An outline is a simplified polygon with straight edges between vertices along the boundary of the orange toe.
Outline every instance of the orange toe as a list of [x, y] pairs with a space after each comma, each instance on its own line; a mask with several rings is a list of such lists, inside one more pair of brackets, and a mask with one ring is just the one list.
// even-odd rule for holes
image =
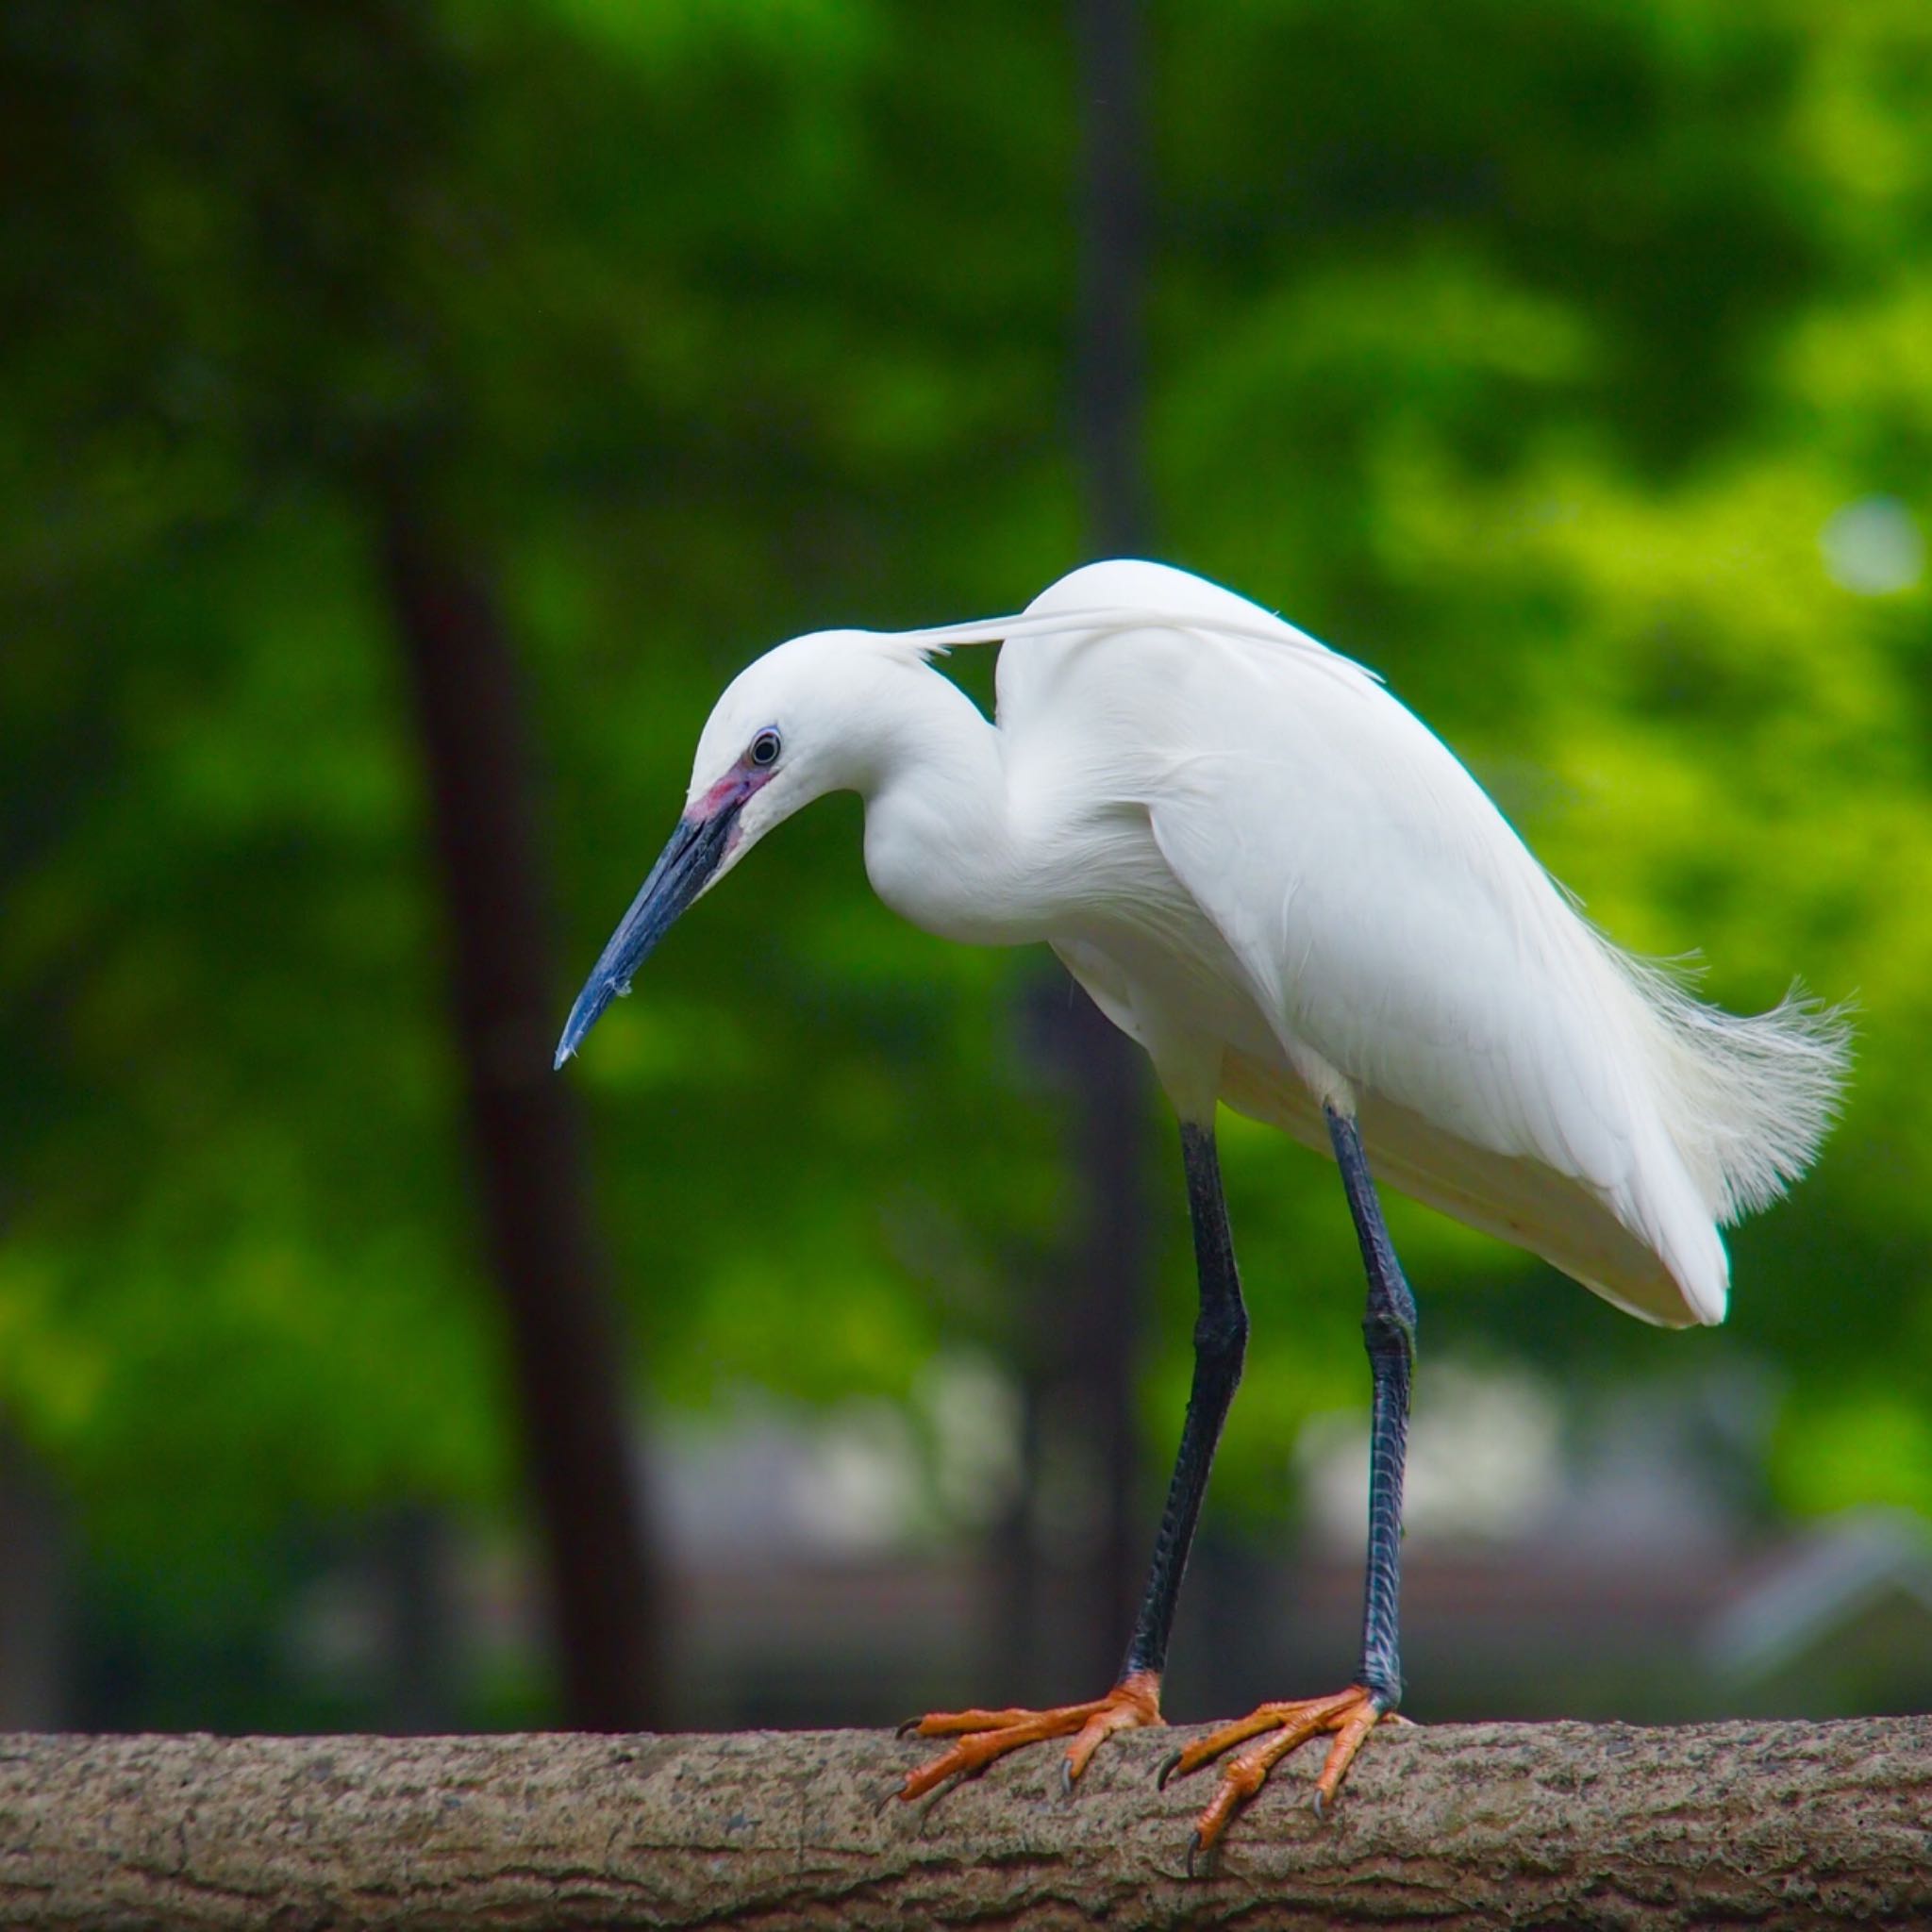
[[1319, 1811], [1332, 1801], [1367, 1736], [1390, 1713], [1374, 1693], [1359, 1685], [1322, 1698], [1268, 1704], [1174, 1754], [1162, 1768], [1158, 1781], [1164, 1786], [1171, 1776], [1188, 1774], [1237, 1746], [1259, 1740], [1226, 1761], [1215, 1794], [1200, 1815], [1188, 1853], [1189, 1869], [1218, 1841], [1235, 1813], [1259, 1790], [1277, 1762], [1315, 1736], [1327, 1732], [1334, 1737], [1315, 1789], [1314, 1803]]
[[956, 1776], [972, 1776], [1001, 1757], [1024, 1746], [1060, 1737], [1072, 1737], [1063, 1759], [1062, 1779], [1068, 1790], [1082, 1774], [1101, 1743], [1120, 1730], [1163, 1724], [1158, 1706], [1159, 1679], [1157, 1673], [1141, 1672], [1124, 1680], [1104, 1697], [1085, 1703], [1041, 1709], [982, 1709], [929, 1714], [910, 1727], [917, 1736], [954, 1737], [958, 1740], [945, 1752], [908, 1774], [898, 1795], [908, 1801], [917, 1799]]

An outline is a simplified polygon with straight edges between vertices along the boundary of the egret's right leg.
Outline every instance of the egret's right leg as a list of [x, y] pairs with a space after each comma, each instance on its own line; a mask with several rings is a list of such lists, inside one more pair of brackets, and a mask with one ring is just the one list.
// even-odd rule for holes
[[1212, 1127], [1183, 1122], [1181, 1132], [1200, 1290], [1193, 1378], [1177, 1457], [1139, 1613], [1116, 1686], [1101, 1700], [1047, 1709], [974, 1710], [930, 1714], [908, 1728], [922, 1736], [954, 1736], [959, 1740], [940, 1757], [908, 1775], [899, 1796], [916, 1799], [956, 1774], [973, 1773], [1013, 1749], [1055, 1737], [1071, 1736], [1061, 1774], [1070, 1788], [1104, 1739], [1122, 1729], [1160, 1724], [1159, 1690], [1178, 1594], [1215, 1451], [1242, 1366], [1248, 1325], [1235, 1262]]

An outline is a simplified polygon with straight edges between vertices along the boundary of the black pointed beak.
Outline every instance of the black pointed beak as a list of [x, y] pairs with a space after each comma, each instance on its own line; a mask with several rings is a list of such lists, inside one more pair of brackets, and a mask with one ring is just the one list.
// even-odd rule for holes
[[553, 1062], [559, 1070], [614, 999], [627, 992], [634, 974], [677, 919], [705, 888], [726, 854], [742, 799], [730, 801], [706, 818], [682, 820], [597, 961], [572, 1009]]

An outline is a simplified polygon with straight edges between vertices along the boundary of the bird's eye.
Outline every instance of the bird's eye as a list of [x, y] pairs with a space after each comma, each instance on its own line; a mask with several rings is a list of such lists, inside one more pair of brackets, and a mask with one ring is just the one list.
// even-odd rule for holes
[[755, 767], [768, 768], [774, 764], [780, 755], [781, 740], [776, 729], [766, 728], [755, 736], [749, 747], [749, 759]]

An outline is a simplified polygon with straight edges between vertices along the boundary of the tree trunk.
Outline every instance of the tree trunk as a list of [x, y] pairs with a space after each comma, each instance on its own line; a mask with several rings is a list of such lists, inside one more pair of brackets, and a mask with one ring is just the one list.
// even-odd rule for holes
[[1074, 431], [1089, 535], [1100, 556], [1133, 555], [1145, 541], [1148, 523], [1144, 460], [1144, 315], [1147, 289], [1147, 130], [1143, 109], [1141, 0], [1073, 0], [1072, 11], [1081, 100], [1080, 275], [1074, 375]]
[[1159, 1791], [1153, 1774], [1180, 1733], [1133, 1733], [1107, 1744], [1072, 1799], [1059, 1796], [1057, 1754], [1032, 1752], [918, 1809], [879, 1799], [927, 1745], [867, 1732], [441, 1740], [0, 1737], [0, 1924], [18, 1928], [276, 1928], [636, 1927], [877, 1927], [971, 1923], [1021, 1928], [1422, 1924], [1432, 1927], [1924, 1924], [1932, 1918], [1932, 1719], [1762, 1723], [1667, 1729], [1567, 1724], [1396, 1729], [1372, 1739], [1331, 1818], [1319, 1821], [1304, 1803], [1313, 1763], [1292, 1759], [1238, 1820], [1213, 1870], [1191, 1881], [1182, 1856], [1207, 1774]]
[[55, 1491], [0, 1415], [0, 1729], [42, 1729], [76, 1718], [71, 1707], [67, 1634], [67, 1551], [61, 1509]]
[[[1046, 1692], [1050, 1703], [1083, 1697], [1113, 1680], [1131, 1627], [1152, 1540], [1143, 1503], [1135, 1403], [1141, 1344], [1151, 1304], [1152, 1259], [1145, 1171], [1147, 1072], [1143, 1055], [1055, 966], [1041, 1005], [1048, 1056], [1071, 1079], [1071, 1164], [1079, 1187], [1078, 1221], [1066, 1289], [1041, 1301], [1041, 1314], [1056, 1329], [1033, 1357], [1053, 1364], [1048, 1386], [1031, 1391], [1031, 1402], [1070, 1420], [1093, 1452], [1095, 1521], [1079, 1589], [1073, 1679]], [[1141, 314], [1145, 299], [1143, 153], [1140, 0], [1073, 0], [1072, 23], [1078, 67], [1082, 141], [1078, 192], [1079, 279], [1071, 370], [1074, 439], [1091, 551], [1100, 557], [1132, 555], [1145, 543]]]
[[549, 899], [539, 857], [513, 659], [489, 589], [424, 513], [399, 491], [383, 509], [382, 562], [413, 686], [446, 908], [451, 992], [483, 1214], [506, 1309], [530, 1480], [546, 1550], [554, 1635], [569, 1723], [585, 1728], [627, 1729], [662, 1721], [652, 1568], [645, 1537], [635, 1430], [628, 1426], [616, 1324], [583, 1186], [579, 1124], [569, 1089], [551, 1073], [552, 1043], [563, 1011], [548, 946]]

